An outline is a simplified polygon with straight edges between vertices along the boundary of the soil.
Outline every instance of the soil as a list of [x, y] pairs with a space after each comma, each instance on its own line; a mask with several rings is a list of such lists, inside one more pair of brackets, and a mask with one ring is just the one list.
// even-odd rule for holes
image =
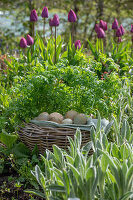
[[[29, 200], [31, 199], [31, 195], [27, 193], [24, 192], [24, 186], [19, 187], [21, 188], [16, 188], [15, 185], [15, 180], [9, 181], [8, 177], [11, 176], [11, 174], [3, 174], [5, 175], [0, 175], [0, 200]], [[45, 200], [42, 198], [40, 198], [32, 195], [32, 197], [36, 200]], [[15, 171], [14, 174], [12, 174], [13, 179], [14, 178], [18, 176]]]

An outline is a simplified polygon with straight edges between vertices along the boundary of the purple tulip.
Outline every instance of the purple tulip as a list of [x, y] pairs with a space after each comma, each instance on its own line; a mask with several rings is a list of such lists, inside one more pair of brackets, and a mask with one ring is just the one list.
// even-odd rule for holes
[[124, 30], [123, 25], [120, 25], [120, 27], [122, 35], [124, 35], [125, 32], [125, 28]]
[[98, 33], [99, 29], [99, 25], [97, 24], [95, 24], [95, 32]]
[[80, 49], [81, 47], [81, 45], [80, 40], [76, 40], [78, 41], [75, 41], [75, 49], [78, 49], [76, 48]]
[[75, 22], [77, 19], [77, 17], [74, 11], [71, 9], [68, 14], [68, 21], [71, 22]]
[[122, 42], [122, 38], [120, 37], [118, 37], [117, 43], [121, 43]]
[[122, 35], [121, 28], [118, 28], [116, 31], [116, 37], [121, 37]]
[[55, 14], [52, 21], [52, 26], [59, 26], [59, 25], [60, 21], [59, 23], [59, 18], [57, 14]]
[[32, 37], [29, 35], [28, 34], [26, 39], [27, 41], [27, 45], [31, 46], [32, 44], [33, 46], [34, 41]]
[[102, 20], [100, 20], [99, 27], [103, 29], [105, 32], [107, 29], [107, 22], [106, 22]]
[[35, 22], [39, 19], [38, 18], [37, 13], [35, 9], [34, 8], [31, 12], [30, 17], [30, 21]]
[[25, 38], [23, 36], [20, 40], [20, 47], [22, 48], [26, 48], [27, 46], [27, 42]]
[[133, 25], [131, 25], [131, 33], [133, 33]]
[[103, 29], [101, 28], [99, 28], [99, 31], [97, 33], [97, 37], [100, 38], [104, 38], [105, 37], [105, 33]]
[[53, 24], [53, 20], [52, 17], [49, 21], [49, 26], [51, 26], [52, 28]]
[[44, 7], [42, 11], [41, 17], [44, 18], [48, 18], [48, 8], [46, 7]]
[[116, 18], [112, 24], [112, 29], [118, 29], [118, 22]]

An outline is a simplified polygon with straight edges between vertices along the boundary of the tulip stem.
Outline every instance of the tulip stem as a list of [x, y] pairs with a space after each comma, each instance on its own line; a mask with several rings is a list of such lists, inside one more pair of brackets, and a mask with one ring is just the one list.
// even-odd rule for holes
[[56, 25], [55, 27], [55, 65], [56, 63]]
[[73, 47], [74, 37], [74, 22], [72, 22], [72, 45]]
[[33, 39], [35, 36], [35, 23], [33, 21], [32, 33]]
[[51, 29], [51, 36], [53, 39], [53, 31], [52, 27], [50, 27]]
[[44, 17], [43, 29], [43, 40], [45, 46], [45, 19]]

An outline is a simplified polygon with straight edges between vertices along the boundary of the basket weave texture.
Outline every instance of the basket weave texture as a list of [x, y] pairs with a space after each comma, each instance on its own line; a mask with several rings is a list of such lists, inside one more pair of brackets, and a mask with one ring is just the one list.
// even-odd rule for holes
[[[71, 137], [73, 139], [76, 132], [76, 130], [72, 128], [52, 127], [42, 127], [32, 123], [26, 123], [25, 122], [24, 127], [20, 127], [20, 129], [18, 132], [19, 135], [22, 142], [32, 151], [36, 144], [38, 147], [39, 153], [43, 154], [45, 151], [47, 149], [51, 151], [53, 150], [52, 145], [55, 144], [59, 147], [65, 149], [65, 150], [69, 149], [66, 147], [69, 146], [69, 142], [67, 136]], [[83, 130], [81, 131], [82, 135], [82, 146], [86, 144], [86, 143], [90, 141], [90, 131]]]

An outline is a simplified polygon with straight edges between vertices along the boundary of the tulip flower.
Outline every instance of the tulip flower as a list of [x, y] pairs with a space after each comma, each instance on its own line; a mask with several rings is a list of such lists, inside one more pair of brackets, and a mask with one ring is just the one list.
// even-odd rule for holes
[[105, 37], [105, 33], [103, 29], [101, 28], [100, 27], [97, 33], [98, 38], [104, 38]]
[[75, 13], [71, 8], [68, 14], [68, 22], [71, 22], [72, 24], [71, 36], [72, 38], [72, 43], [73, 45], [74, 37], [74, 22], [78, 21], [77, 20], [77, 17]]
[[53, 38], [53, 30], [52, 29], [53, 25], [53, 21], [52, 17], [49, 21], [49, 25], [51, 29], [51, 35]]
[[57, 27], [55, 26], [59, 26], [59, 22], [60, 24], [59, 19], [59, 18], [57, 14], [55, 14], [52, 21], [53, 25], [53, 26]]
[[34, 40], [30, 35], [27, 35], [26, 41], [27, 39], [27, 45], [31, 46], [32, 44], [33, 46]]
[[20, 40], [20, 47], [22, 48], [26, 48], [27, 46], [27, 42], [25, 38], [23, 36]]
[[116, 32], [116, 37], [121, 37], [122, 35], [121, 28], [118, 28]]
[[133, 33], [133, 25], [131, 25], [131, 33]]
[[52, 17], [49, 21], [49, 26], [51, 26], [52, 28], [53, 24], [53, 20]]
[[99, 25], [97, 24], [95, 24], [95, 32], [98, 33], [99, 29]]
[[77, 17], [74, 11], [71, 9], [68, 14], [68, 20], [69, 22], [73, 22], [77, 21]]
[[120, 27], [122, 35], [124, 35], [125, 31], [125, 30], [121, 24]]
[[99, 27], [103, 29], [105, 32], [107, 29], [107, 22], [106, 22], [102, 20], [100, 20]]
[[55, 29], [55, 65], [56, 63], [56, 27], [59, 26], [60, 20], [59, 22], [59, 18], [57, 14], [55, 14], [53, 18], [54, 19], [50, 19], [49, 24], [52, 28], [54, 25]]
[[30, 17], [30, 21], [33, 22], [32, 27], [32, 35], [34, 38], [35, 32], [35, 24], [34, 24], [38, 19], [37, 13], [35, 9], [34, 8], [31, 12]]
[[30, 17], [30, 21], [35, 22], [38, 20], [38, 17], [35, 9], [34, 8], [31, 12]]
[[44, 18], [48, 18], [49, 14], [48, 13], [48, 8], [46, 7], [44, 7], [42, 11], [41, 17]]
[[121, 43], [122, 42], [122, 38], [120, 37], [118, 37], [117, 43]]
[[81, 47], [81, 45], [80, 40], [76, 40], [75, 43], [75, 49], [78, 49], [76, 48], [80, 49]]
[[49, 16], [48, 12], [48, 8], [46, 7], [44, 7], [42, 11], [42, 14], [41, 15], [44, 20], [43, 27], [43, 41], [45, 45], [45, 18], [48, 18], [48, 14]]
[[118, 22], [116, 18], [112, 24], [112, 29], [116, 30], [117, 28], [118, 30]]

